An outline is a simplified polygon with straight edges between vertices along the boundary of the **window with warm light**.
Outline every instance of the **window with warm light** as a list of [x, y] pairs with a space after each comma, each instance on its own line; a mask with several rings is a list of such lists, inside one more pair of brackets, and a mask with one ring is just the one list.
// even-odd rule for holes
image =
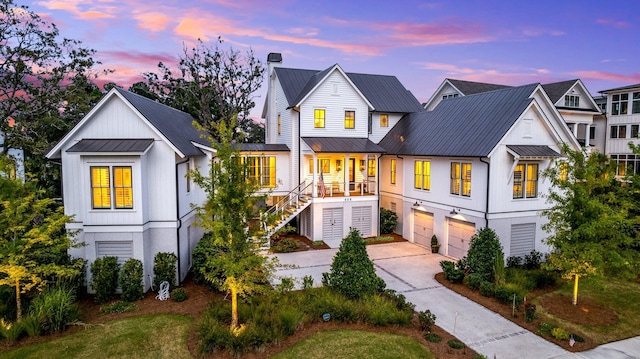
[[247, 157], [248, 169], [248, 179], [253, 182], [264, 188], [276, 188], [276, 156], [262, 156], [260, 157]]
[[368, 163], [367, 172], [368, 177], [372, 177], [376, 176], [376, 159], [368, 159]]
[[471, 171], [472, 167], [471, 163], [451, 162], [451, 186], [450, 193], [452, 194], [470, 197], [471, 181]]
[[319, 159], [319, 168], [321, 173], [329, 173], [330, 171], [330, 160], [328, 159]]
[[396, 184], [396, 178], [397, 172], [396, 163], [396, 159], [391, 159], [390, 166], [390, 183], [392, 184]]
[[414, 188], [426, 190], [430, 190], [430, 161], [415, 161], [414, 166]]
[[388, 127], [388, 118], [389, 120], [388, 114], [380, 114], [380, 127]]
[[513, 199], [530, 198], [536, 198], [538, 195], [537, 187], [538, 179], [538, 164], [524, 163], [520, 163], [514, 168], [513, 181]]
[[132, 168], [129, 166], [116, 166], [112, 167], [106, 166], [92, 166], [90, 169], [91, 178], [92, 204], [92, 209], [129, 209], [133, 208]]
[[325, 110], [323, 109], [315, 109], [314, 112], [314, 127], [317, 128], [324, 128], [325, 126]]
[[344, 125], [345, 129], [351, 129], [355, 128], [355, 111], [345, 111]]

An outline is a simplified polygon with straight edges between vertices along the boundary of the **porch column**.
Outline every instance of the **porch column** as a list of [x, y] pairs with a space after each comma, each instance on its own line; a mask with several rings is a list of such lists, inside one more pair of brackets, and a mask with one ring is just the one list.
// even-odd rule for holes
[[578, 133], [578, 123], [575, 123], [573, 126], [573, 131], [572, 131], [575, 138], [577, 139]]
[[312, 156], [313, 165], [312, 182], [312, 197], [316, 198], [318, 194], [317, 189], [317, 178], [318, 166], [317, 155], [314, 153]]
[[350, 187], [349, 183], [350, 165], [350, 158], [349, 154], [346, 154], [345, 158], [344, 171], [344, 196], [346, 197], [350, 196], [350, 190], [349, 192]]
[[589, 147], [590, 145], [590, 128], [591, 126], [587, 124], [586, 126], [585, 124], [585, 147]]
[[372, 187], [374, 192], [372, 193], [377, 195], [378, 194], [377, 191], [379, 184], [380, 173], [381, 167], [379, 161], [379, 154], [375, 154], [376, 172], [374, 179], [375, 177], [375, 183]]

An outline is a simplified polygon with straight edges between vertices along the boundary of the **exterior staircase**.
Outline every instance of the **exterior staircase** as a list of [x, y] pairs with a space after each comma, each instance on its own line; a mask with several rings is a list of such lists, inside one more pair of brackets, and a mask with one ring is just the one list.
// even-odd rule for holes
[[307, 184], [302, 182], [267, 211], [263, 215], [263, 230], [264, 235], [267, 239], [288, 223], [312, 203], [311, 195], [308, 194], [312, 183]]

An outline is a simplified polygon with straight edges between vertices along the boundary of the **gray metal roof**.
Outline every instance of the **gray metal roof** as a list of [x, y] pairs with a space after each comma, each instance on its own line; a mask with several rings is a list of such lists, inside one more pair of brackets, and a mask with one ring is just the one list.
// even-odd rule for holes
[[544, 145], [507, 145], [507, 147], [521, 157], [530, 157], [539, 158], [543, 157], [547, 158], [552, 157], [562, 157], [559, 153], [552, 149], [548, 146]]
[[560, 100], [576, 83], [579, 79], [569, 80], [560, 82], [544, 84], [542, 86], [550, 99], [554, 104]]
[[82, 139], [67, 150], [67, 152], [104, 152], [117, 153], [115, 152], [124, 153], [141, 153], [147, 150], [151, 146], [154, 141], [153, 139]]
[[253, 143], [242, 143], [241, 146], [241, 151], [250, 152], [289, 152], [290, 150], [286, 144], [275, 144]]
[[511, 87], [511, 86], [497, 84], [476, 82], [460, 80], [452, 79], [447, 79], [451, 84], [461, 91], [464, 96], [469, 95], [493, 91]]
[[161, 133], [181, 152], [187, 157], [203, 155], [203, 152], [197, 147], [192, 144], [192, 142], [198, 143], [204, 146], [210, 147], [211, 145], [207, 139], [207, 133], [197, 130], [193, 125], [193, 118], [188, 114], [131, 92], [118, 88], [117, 91], [124, 97]]
[[632, 84], [634, 85], [629, 85], [621, 87], [598, 91], [600, 93], [606, 93], [618, 91], [636, 89], [640, 89], [640, 84]]
[[303, 141], [316, 153], [382, 153], [386, 152], [385, 149], [374, 143], [367, 138], [356, 138], [334, 137], [302, 137]]
[[530, 96], [539, 84], [531, 84], [523, 86], [510, 88], [449, 99], [440, 103], [433, 111], [427, 112], [413, 113], [405, 116], [379, 143], [389, 154], [408, 155], [445, 156], [466, 157], [483, 157], [489, 154], [533, 100]]
[[[346, 73], [348, 77], [374, 107], [376, 111], [382, 112], [401, 113], [419, 112], [424, 110], [419, 102], [411, 92], [407, 90], [395, 76], [350, 73]], [[310, 92], [334, 65], [331, 67], [322, 71], [284, 68], [280, 67], [274, 68], [285, 93], [289, 106], [294, 106]]]

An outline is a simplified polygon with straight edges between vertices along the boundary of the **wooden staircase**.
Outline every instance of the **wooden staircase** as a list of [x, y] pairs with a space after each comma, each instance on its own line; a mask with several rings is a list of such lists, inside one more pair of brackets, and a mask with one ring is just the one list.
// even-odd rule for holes
[[264, 237], [268, 240], [271, 236], [288, 223], [312, 203], [311, 195], [308, 194], [312, 183], [306, 184], [302, 182], [262, 215], [263, 221], [262, 221]]

